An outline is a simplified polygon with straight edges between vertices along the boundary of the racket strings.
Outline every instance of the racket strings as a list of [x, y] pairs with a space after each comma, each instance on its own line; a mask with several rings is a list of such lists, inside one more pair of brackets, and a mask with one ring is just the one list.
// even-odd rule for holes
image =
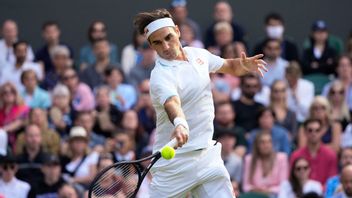
[[103, 173], [95, 183], [95, 184], [92, 188], [92, 197], [101, 198], [114, 198], [112, 197], [121, 198], [127, 198], [132, 196], [137, 187], [138, 181], [139, 180], [138, 171], [134, 165], [126, 163], [123, 163], [111, 168]]

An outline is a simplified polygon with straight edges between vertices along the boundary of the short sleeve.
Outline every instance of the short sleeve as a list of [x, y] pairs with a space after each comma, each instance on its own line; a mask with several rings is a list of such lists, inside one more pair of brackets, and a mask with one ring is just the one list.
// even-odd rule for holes
[[220, 57], [210, 53], [209, 51], [205, 50], [206, 52], [206, 54], [208, 58], [209, 68], [209, 72], [214, 73], [222, 67], [225, 61], [226, 60]]
[[165, 102], [169, 97], [174, 96], [178, 96], [177, 89], [177, 87], [173, 81], [175, 79], [170, 75], [169, 75], [165, 72], [153, 72], [151, 75], [150, 85], [151, 95], [152, 99], [156, 101], [161, 105], [164, 105]]

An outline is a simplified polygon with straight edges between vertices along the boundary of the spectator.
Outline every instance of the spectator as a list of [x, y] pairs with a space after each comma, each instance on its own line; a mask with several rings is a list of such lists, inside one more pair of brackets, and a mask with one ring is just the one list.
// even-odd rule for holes
[[125, 111], [132, 108], [135, 104], [137, 101], [137, 94], [135, 88], [131, 85], [123, 82], [125, 81], [123, 73], [121, 69], [112, 67], [111, 68], [107, 68], [105, 71], [105, 80], [107, 84], [110, 88], [111, 90], [111, 102], [121, 111]]
[[93, 51], [96, 58], [96, 61], [91, 65], [90, 65], [86, 68], [80, 73], [80, 80], [85, 83], [92, 89], [103, 84], [104, 82], [104, 71], [109, 67], [116, 67], [118, 66], [112, 64], [116, 64], [117, 63], [112, 63], [109, 56], [110, 54], [110, 49], [109, 42], [107, 39], [103, 38], [104, 39], [97, 39], [93, 42], [92, 47], [93, 45]]
[[139, 49], [144, 42], [146, 42], [146, 39], [144, 35], [138, 33], [138, 32], [135, 28], [133, 31], [132, 39], [132, 43], [131, 43], [124, 47], [122, 51], [122, 55], [121, 59], [122, 69], [123, 73], [127, 76], [129, 76], [131, 70], [141, 59], [141, 55], [139, 51]]
[[275, 116], [275, 123], [285, 128], [290, 133], [288, 133], [290, 141], [292, 141], [296, 139], [298, 125], [295, 112], [294, 112], [288, 108], [287, 99], [287, 86], [285, 82], [280, 80], [278, 80], [273, 82], [271, 86], [270, 103], [269, 107], [273, 112]]
[[143, 80], [148, 79], [150, 78], [151, 72], [154, 67], [155, 63], [156, 53], [150, 46], [146, 41], [145, 43], [143, 43], [140, 49], [142, 59], [139, 64], [138, 64], [131, 69], [129, 78], [128, 79], [131, 84], [135, 87], [139, 87], [138, 86]]
[[88, 136], [86, 131], [81, 127], [73, 127], [70, 131], [70, 133], [68, 141], [69, 145], [69, 149], [67, 155], [63, 157], [64, 171], [63, 178], [67, 183], [72, 184], [81, 189], [87, 189], [96, 174], [96, 166], [98, 159], [98, 154], [95, 152], [90, 153], [88, 150]]
[[287, 179], [288, 167], [288, 161], [287, 157], [285, 153], [278, 153], [274, 151], [272, 142], [271, 135], [267, 133], [259, 133], [255, 139], [253, 148], [252, 153], [245, 157], [244, 170], [244, 175], [243, 188], [244, 192], [253, 192], [266, 194], [266, 195], [275, 197], [279, 193], [279, 189], [280, 183]]
[[323, 135], [322, 128], [322, 124], [320, 120], [316, 119], [308, 119], [303, 123], [304, 133], [305, 137], [306, 135], [307, 142], [306, 146], [297, 150], [292, 153], [290, 160], [290, 164], [292, 165], [294, 161], [298, 158], [303, 157], [308, 160], [311, 167], [311, 170], [309, 178], [318, 181], [323, 185], [324, 185], [327, 179], [337, 173], [337, 159], [335, 151], [329, 147], [323, 144], [321, 139]]
[[32, 186], [30, 193], [30, 198], [51, 197], [58, 197], [58, 191], [61, 186], [64, 185], [64, 181], [61, 175], [61, 171], [60, 160], [58, 156], [48, 154], [50, 155], [45, 155], [43, 164], [41, 168], [41, 172], [42, 172], [44, 176], [39, 182]]
[[258, 91], [260, 87], [260, 81], [258, 77], [253, 74], [247, 74], [249, 75], [242, 76], [241, 79], [241, 94], [240, 99], [235, 101], [232, 103], [234, 110], [237, 114], [235, 118], [235, 123], [242, 127], [248, 132], [253, 129], [257, 127], [258, 127], [258, 123], [256, 119], [259, 113], [259, 109], [264, 106], [253, 99], [255, 95]]
[[44, 80], [42, 81], [40, 86], [49, 91], [53, 91], [51, 90], [59, 83], [63, 76], [63, 72], [67, 69], [73, 66], [72, 60], [70, 58], [70, 53], [69, 48], [63, 45], [59, 45], [54, 47], [53, 47], [51, 51], [50, 52], [50, 56], [52, 60], [53, 66], [53, 70], [51, 71], [47, 71], [45, 75]]
[[263, 53], [263, 49], [265, 45], [265, 40], [270, 39], [276, 39], [281, 42], [280, 43], [281, 48], [280, 55], [282, 58], [288, 61], [299, 61], [299, 58], [298, 49], [295, 43], [289, 39], [284, 36], [285, 26], [283, 17], [278, 13], [269, 13], [265, 18], [265, 26], [266, 38], [255, 46], [254, 50], [254, 54], [258, 54]]
[[73, 50], [63, 43], [60, 40], [61, 31], [58, 23], [54, 21], [46, 21], [42, 26], [42, 35], [45, 42], [45, 45], [36, 52], [35, 57], [35, 61], [37, 61], [44, 65], [44, 69], [45, 73], [46, 73], [53, 70], [54, 68], [50, 54], [50, 52], [54, 47], [59, 45], [63, 45], [69, 48], [70, 52], [70, 58], [73, 59]]
[[226, 1], [218, 1], [214, 6], [214, 11], [213, 15], [214, 21], [208, 28], [206, 31], [205, 42], [204, 40], [205, 48], [209, 48], [211, 46], [215, 46], [214, 26], [217, 22], [221, 22], [224, 21], [230, 23], [232, 27], [233, 31], [233, 41], [243, 41], [244, 37], [244, 32], [242, 27], [233, 21], [233, 13], [231, 5]]
[[334, 74], [336, 63], [337, 53], [328, 43], [328, 35], [329, 35], [327, 26], [325, 22], [321, 20], [318, 20], [313, 23], [311, 31], [310, 43], [310, 47], [304, 50], [302, 60], [303, 65], [302, 70], [305, 75], [310, 74], [320, 74], [327, 75]]
[[[322, 136], [322, 142], [328, 146], [332, 149], [337, 153], [339, 151], [340, 147], [341, 139], [342, 127], [341, 123], [338, 122], [331, 119], [331, 107], [328, 101], [325, 97], [320, 96], [316, 96], [314, 99], [310, 108], [309, 118], [317, 119], [320, 120], [321, 124], [320, 132]], [[307, 139], [304, 132], [303, 128], [302, 126], [299, 130], [298, 137], [298, 144], [299, 148], [304, 148], [307, 144]]]
[[246, 47], [243, 42], [237, 41], [235, 42], [233, 42], [226, 45], [221, 48], [221, 57], [226, 59], [235, 58], [239, 58], [242, 51], [246, 53], [247, 51]]
[[[54, 154], [58, 154], [59, 153], [60, 143], [60, 138], [56, 131], [50, 128], [49, 127], [47, 115], [47, 111], [43, 109], [37, 108], [35, 108], [30, 110], [29, 117], [29, 124], [33, 124], [37, 125], [40, 129], [42, 138], [42, 144], [44, 151], [50, 153]], [[25, 137], [23, 133], [18, 135], [16, 143], [16, 152], [17, 154], [21, 154], [23, 150], [25, 138]]]
[[275, 39], [267, 39], [264, 43], [263, 49], [264, 55], [264, 61], [266, 61], [268, 65], [267, 64], [268, 72], [266, 73], [267, 77], [260, 79], [262, 80], [262, 84], [266, 85], [270, 87], [275, 80], [284, 80], [285, 78], [285, 70], [288, 65], [288, 62], [284, 59], [280, 57], [281, 51], [282, 51], [280, 43], [280, 41]]
[[32, 69], [24, 71], [21, 75], [21, 81], [24, 87], [24, 89], [21, 93], [22, 96], [27, 106], [31, 108], [39, 108], [48, 109], [51, 105], [51, 99], [49, 93], [38, 86], [38, 80], [36, 73]]
[[[246, 152], [247, 146], [247, 142], [244, 135], [245, 134], [245, 130], [241, 127], [237, 126], [237, 125], [234, 121], [236, 116], [237, 116], [232, 107], [231, 103], [229, 102], [224, 102], [222, 103], [217, 103], [215, 107], [214, 133], [216, 140], [219, 134], [219, 133], [226, 132], [232, 134], [235, 138], [235, 142], [233, 148], [232, 148], [237, 155], [241, 157], [243, 157]], [[239, 182], [241, 180], [235, 180]]]
[[259, 110], [259, 115], [258, 113], [257, 121], [259, 124], [259, 128], [257, 128], [251, 131], [248, 138], [249, 147], [249, 151], [251, 152], [255, 145], [254, 146], [256, 136], [260, 133], [266, 133], [271, 135], [271, 137], [274, 149], [277, 152], [283, 152], [287, 154], [287, 156], [289, 156], [291, 151], [291, 143], [288, 136], [289, 132], [284, 128], [275, 124], [274, 125], [275, 116], [273, 112], [270, 108], [263, 108]]
[[302, 158], [297, 158], [293, 163], [293, 165], [290, 172], [289, 179], [288, 181], [285, 181], [281, 183], [278, 198], [292, 198], [301, 197], [305, 194], [312, 192], [314, 192], [318, 194], [318, 195], [322, 195], [323, 191], [322, 186], [319, 182], [312, 180], [309, 179], [310, 167], [309, 163], [306, 159]]
[[8, 152], [8, 139], [7, 132], [2, 129], [0, 129], [0, 156], [6, 156]]
[[299, 64], [296, 62], [291, 62], [286, 69], [285, 74], [287, 81], [288, 88], [287, 92], [287, 96], [289, 109], [296, 113], [298, 123], [302, 123], [307, 118], [309, 109], [314, 97], [314, 85], [309, 81], [301, 78], [302, 74]]
[[70, 92], [71, 100], [71, 104], [74, 110], [77, 111], [86, 111], [93, 110], [94, 108], [94, 96], [91, 89], [90, 89], [88, 85], [80, 81], [75, 70], [71, 68], [67, 69], [63, 72], [63, 84], [67, 86], [69, 88]]
[[79, 198], [79, 193], [77, 189], [71, 184], [65, 184], [61, 186], [58, 191], [58, 198]]
[[68, 136], [69, 130], [73, 124], [73, 114], [74, 114], [73, 110], [70, 105], [70, 92], [68, 88], [64, 85], [62, 84], [57, 84], [53, 90], [52, 93], [52, 99], [53, 103], [51, 107], [48, 112], [49, 112], [50, 123], [51, 127], [55, 129], [60, 134], [61, 138], [66, 139], [66, 136]]
[[[337, 194], [341, 189], [340, 174], [328, 178], [328, 179], [325, 186], [326, 188], [325, 194], [325, 198], [329, 198], [333, 197], [333, 195]], [[349, 165], [352, 165], [352, 147], [345, 147], [344, 149], [343, 147], [340, 153], [340, 167], [345, 167]]]
[[184, 24], [188, 24], [191, 29], [192, 32], [194, 32], [195, 39], [200, 40], [202, 39], [202, 33], [199, 24], [190, 18], [189, 18], [187, 6], [187, 1], [185, 0], [171, 0], [170, 11], [171, 14], [176, 25], [177, 25], [181, 28]]
[[20, 131], [24, 125], [29, 111], [29, 107], [25, 105], [16, 88], [12, 83], [8, 82], [1, 86], [0, 87], [1, 100], [0, 105], [0, 127], [8, 133], [8, 137], [9, 141], [8, 143], [11, 149], [13, 149], [15, 145], [16, 137], [16, 133]]
[[232, 151], [234, 151], [233, 149], [237, 141], [237, 135], [234, 131], [223, 129], [219, 131], [218, 130], [216, 136], [216, 140], [222, 144], [221, 156], [224, 162], [224, 164], [230, 176], [231, 180], [236, 180], [239, 184], [242, 180], [242, 158], [236, 153]]
[[15, 175], [18, 169], [18, 164], [17, 166], [16, 160], [13, 155], [9, 155], [5, 156], [1, 156], [0, 159], [0, 171], [1, 175], [0, 182], [0, 195], [1, 193], [4, 197], [15, 198], [27, 198], [29, 192], [31, 188], [29, 184], [16, 178], [16, 176]]
[[[0, 39], [0, 62], [3, 62], [8, 65], [14, 65], [16, 61], [14, 52], [13, 48], [13, 44], [17, 42], [19, 40], [18, 37], [18, 28], [17, 24], [14, 20], [10, 19], [8, 19], [3, 22], [1, 30], [2, 35], [2, 39]], [[29, 46], [28, 46], [25, 60], [29, 62], [33, 61], [34, 57], [34, 55], [31, 47]]]
[[[79, 70], [81, 71], [88, 67], [89, 65], [93, 65], [97, 62], [96, 58], [97, 58], [94, 52], [94, 43], [98, 40], [103, 39], [107, 39], [107, 29], [106, 24], [102, 21], [97, 20], [99, 21], [93, 21], [90, 25], [88, 29], [88, 39], [90, 43], [83, 46], [80, 50], [80, 65]], [[109, 48], [110, 49], [108, 55], [110, 63], [115, 64], [118, 62], [118, 50], [116, 45], [108, 41], [107, 40]]]
[[219, 56], [221, 55], [221, 48], [233, 42], [234, 33], [232, 27], [230, 23], [225, 21], [220, 21], [222, 22], [218, 22], [215, 24], [213, 32], [214, 32], [215, 43], [213, 46], [209, 46], [207, 49], [212, 53]]
[[193, 29], [191, 24], [187, 22], [183, 23], [179, 26], [179, 28], [181, 36], [180, 38], [182, 46], [184, 47], [188, 46], [191, 47], [204, 48], [204, 43], [203, 45], [202, 41], [197, 39], [196, 34]]
[[111, 137], [114, 132], [120, 124], [122, 119], [123, 113], [124, 112], [119, 111], [116, 106], [111, 103], [110, 92], [110, 90], [108, 86], [102, 86], [97, 89], [96, 94], [96, 117], [94, 126], [93, 131], [97, 132], [96, 133], [105, 137]]
[[110, 151], [113, 157], [113, 159], [114, 163], [123, 161], [127, 161], [136, 159], [136, 155], [134, 151], [135, 141], [134, 143], [133, 139], [128, 133], [124, 132], [118, 132], [114, 134], [113, 141], [113, 147], [111, 151]]
[[19, 91], [23, 91], [23, 87], [21, 81], [21, 74], [26, 70], [27, 70], [31, 69], [35, 71], [39, 80], [43, 79], [43, 73], [41, 68], [39, 64], [32, 62], [30, 62], [26, 61], [26, 57], [28, 46], [27, 42], [23, 41], [17, 41], [13, 46], [14, 53], [16, 58], [14, 64], [4, 68], [2, 71], [1, 75], [0, 84], [3, 84], [9, 81], [13, 83]]
[[332, 197], [335, 198], [347, 198], [352, 196], [352, 165], [348, 165], [344, 167], [341, 174], [341, 181], [343, 190], [337, 194]]
[[33, 124], [29, 124], [25, 129], [24, 136], [24, 144], [22, 148], [21, 154], [16, 156], [19, 167], [18, 171], [16, 175], [19, 179], [29, 183], [32, 186], [37, 183], [42, 179], [43, 175], [40, 169], [45, 160], [45, 156], [47, 153], [43, 151], [43, 142], [41, 129], [37, 125]]

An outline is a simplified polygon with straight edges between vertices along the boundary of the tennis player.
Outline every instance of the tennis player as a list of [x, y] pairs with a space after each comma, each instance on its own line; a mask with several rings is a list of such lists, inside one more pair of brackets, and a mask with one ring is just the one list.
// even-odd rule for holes
[[221, 150], [221, 145], [212, 141], [213, 129], [214, 110], [209, 73], [213, 72], [228, 73], [236, 76], [240, 76], [249, 72], [257, 72], [261, 77], [266, 70], [266, 63], [261, 59], [264, 55], [258, 55], [247, 58], [244, 52], [239, 59], [223, 59], [203, 49], [188, 47], [182, 48], [180, 41], [180, 30], [174, 23], [171, 15], [166, 9], [159, 9], [151, 12], [143, 12], [136, 15], [134, 23], [139, 32], [146, 35], [150, 45], [158, 54], [155, 66], [151, 74], [150, 82], [152, 102], [157, 114], [156, 134], [154, 148], [154, 152], [169, 142], [171, 138], [176, 137], [178, 144], [176, 155], [172, 160], [159, 160], [151, 169], [152, 177], [150, 197], [154, 198], [169, 197], [184, 197], [190, 192], [192, 197], [211, 198], [215, 197], [222, 198], [233, 197], [230, 179], [220, 154]]

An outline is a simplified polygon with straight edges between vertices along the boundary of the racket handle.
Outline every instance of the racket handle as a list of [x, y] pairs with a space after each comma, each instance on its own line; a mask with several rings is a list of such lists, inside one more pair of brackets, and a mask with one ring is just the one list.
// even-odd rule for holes
[[171, 146], [169, 147], [175, 148], [178, 144], [177, 140], [175, 139], [177, 138], [173, 138], [170, 142], [165, 145], [167, 146]]

